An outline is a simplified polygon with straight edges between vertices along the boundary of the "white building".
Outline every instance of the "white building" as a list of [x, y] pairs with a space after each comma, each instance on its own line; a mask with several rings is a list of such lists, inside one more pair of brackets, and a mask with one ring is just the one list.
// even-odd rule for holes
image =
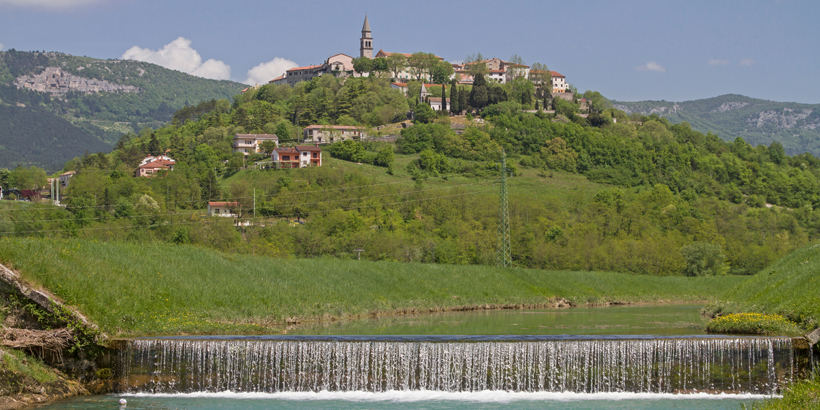
[[278, 145], [278, 137], [274, 134], [236, 134], [233, 140], [233, 153], [240, 152], [246, 155], [261, 152], [261, 144], [265, 141], [273, 141]]
[[365, 135], [361, 127], [352, 126], [330, 125], [311, 125], [303, 129], [304, 139], [307, 142], [313, 142], [319, 144], [323, 144], [346, 140], [349, 139], [360, 139], [367, 136]]
[[208, 216], [229, 217], [236, 217], [237, 215], [236, 211], [239, 207], [239, 202], [208, 202], [208, 209], [207, 207]]

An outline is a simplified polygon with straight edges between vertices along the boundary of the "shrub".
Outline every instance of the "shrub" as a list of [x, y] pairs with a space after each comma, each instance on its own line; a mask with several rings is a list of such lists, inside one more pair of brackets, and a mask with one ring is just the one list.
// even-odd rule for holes
[[779, 315], [771, 315], [756, 313], [737, 313], [718, 317], [712, 320], [707, 326], [707, 331], [711, 333], [742, 334], [772, 335], [779, 334], [788, 334], [786, 335], [800, 334], [801, 330], [796, 324]]
[[695, 242], [681, 248], [681, 253], [685, 260], [686, 266], [683, 273], [688, 276], [723, 275], [728, 271], [728, 267], [725, 263], [726, 258], [720, 245], [706, 242]]

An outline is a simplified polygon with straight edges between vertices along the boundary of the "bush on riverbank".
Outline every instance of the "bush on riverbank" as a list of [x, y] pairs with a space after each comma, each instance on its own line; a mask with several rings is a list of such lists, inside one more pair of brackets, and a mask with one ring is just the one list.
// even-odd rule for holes
[[507, 306], [546, 305], [562, 297], [575, 304], [587, 304], [711, 300], [748, 278], [734, 276], [712, 277], [663, 277], [603, 272], [565, 272], [473, 266], [345, 260], [330, 258], [306, 259], [280, 259], [249, 255], [235, 255], [187, 245], [87, 241], [72, 239], [34, 239], [4, 238], [0, 241], [0, 263], [19, 271], [25, 280], [47, 288], [68, 304], [75, 306], [110, 335], [233, 333], [271, 332], [282, 328], [282, 324], [319, 319], [329, 320], [366, 315]]
[[707, 326], [707, 330], [711, 333], [734, 334], [778, 335], [797, 335], [802, 333], [801, 329], [794, 323], [779, 315], [770, 315], [755, 313], [740, 313], [738, 314], [730, 314], [713, 319]]

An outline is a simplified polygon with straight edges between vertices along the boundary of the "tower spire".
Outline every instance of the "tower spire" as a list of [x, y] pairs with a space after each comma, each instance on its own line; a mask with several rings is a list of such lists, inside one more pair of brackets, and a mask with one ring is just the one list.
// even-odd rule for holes
[[360, 40], [360, 57], [366, 57], [372, 59], [373, 57], [373, 50], [371, 30], [367, 14], [365, 18], [362, 30], [362, 36]]

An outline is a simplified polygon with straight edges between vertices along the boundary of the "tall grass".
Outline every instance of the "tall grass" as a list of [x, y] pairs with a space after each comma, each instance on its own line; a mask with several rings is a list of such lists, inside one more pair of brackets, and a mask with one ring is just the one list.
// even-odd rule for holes
[[69, 304], [77, 307], [111, 335], [253, 332], [270, 332], [283, 322], [295, 319], [306, 320], [411, 310], [449, 309], [467, 306], [526, 304], [543, 304], [558, 296], [576, 303], [686, 301], [710, 300], [746, 279], [741, 277], [662, 277], [600, 272], [563, 272], [471, 266], [356, 261], [326, 258], [314, 259], [277, 259], [265, 257], [227, 254], [192, 246], [53, 239], [1, 238], [0, 243], [0, 262], [19, 271], [26, 280], [49, 289]]
[[721, 298], [724, 302], [718, 309], [728, 313], [751, 312], [778, 314], [783, 316], [807, 329], [820, 328], [820, 243], [801, 248], [782, 258], [758, 274], [729, 291]]

